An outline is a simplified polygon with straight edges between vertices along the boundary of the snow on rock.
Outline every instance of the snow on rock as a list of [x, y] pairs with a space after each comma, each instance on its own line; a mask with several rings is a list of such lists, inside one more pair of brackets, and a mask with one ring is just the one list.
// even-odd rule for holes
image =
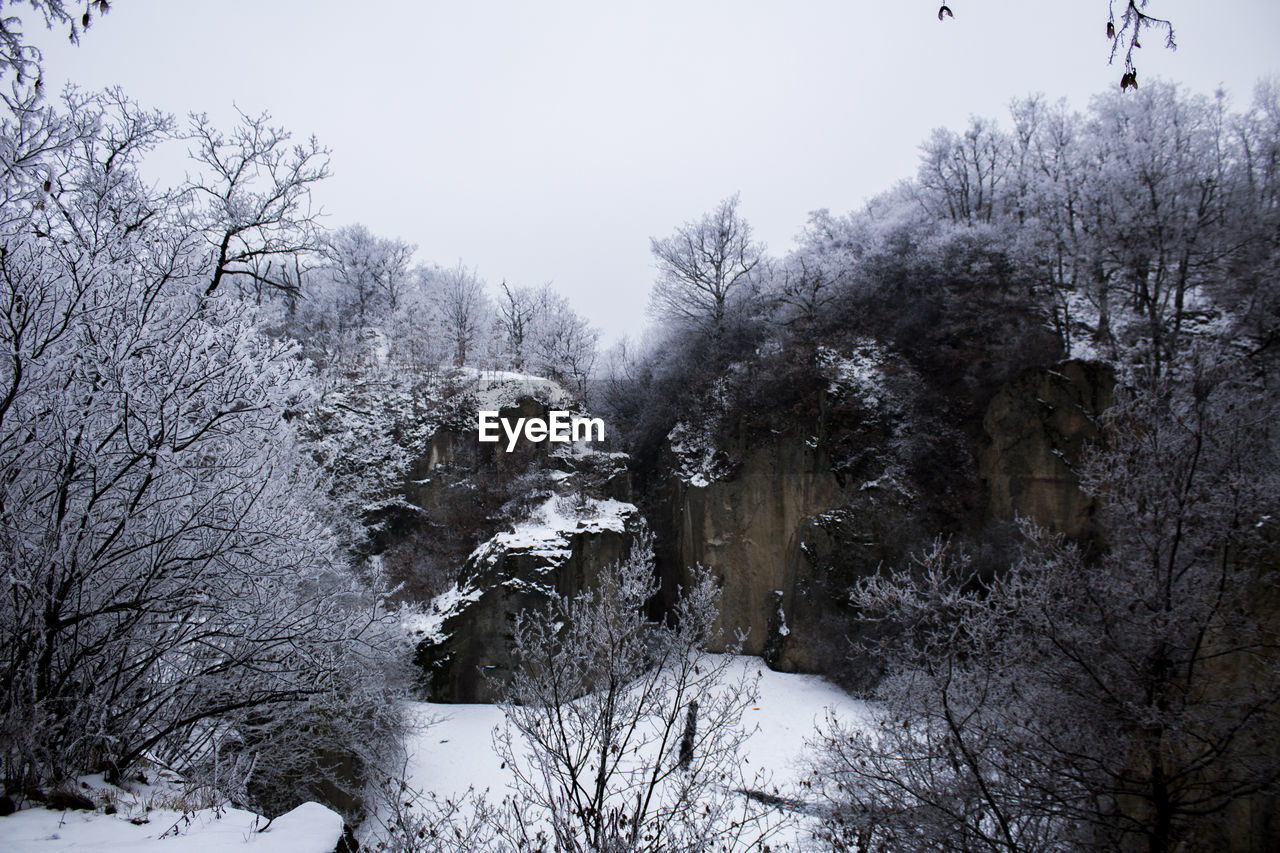
[[28, 809], [0, 819], [0, 847], [9, 853], [52, 853], [56, 851], [164, 851], [168, 853], [218, 853], [222, 851], [255, 850], [272, 853], [332, 853], [343, 835], [343, 820], [336, 812], [310, 801], [271, 821], [251, 812], [235, 808], [203, 809], [185, 812], [167, 809], [148, 810], [142, 823], [133, 823], [121, 813], [110, 815], [99, 812]]
[[589, 583], [599, 568], [626, 556], [632, 535], [642, 523], [636, 506], [613, 498], [603, 499], [577, 494], [548, 497], [510, 530], [496, 534], [472, 552], [455, 587], [434, 599], [425, 615], [402, 619], [411, 640], [416, 641], [414, 660], [424, 673], [427, 692], [433, 698], [462, 703], [491, 701], [495, 684], [507, 676], [513, 666], [510, 629], [511, 615], [532, 607], [541, 607], [561, 591], [571, 595], [580, 583]]
[[516, 525], [512, 531], [497, 534], [477, 548], [469, 560], [479, 571], [489, 568], [505, 553], [517, 550], [555, 562], [570, 557], [571, 538], [575, 533], [626, 532], [628, 522], [638, 511], [635, 505], [613, 499], [601, 500], [592, 498], [555, 495], [551, 497], [533, 511], [529, 518]]
[[675, 460], [675, 474], [683, 482], [694, 488], [704, 488], [712, 482], [726, 477], [730, 472], [724, 454], [717, 448], [709, 435], [710, 427], [708, 423], [696, 424], [680, 420], [668, 434], [669, 448]]
[[[572, 536], [582, 533], [627, 532], [629, 522], [638, 517], [638, 509], [632, 504], [610, 498], [604, 500], [577, 495], [552, 495], [509, 531], [497, 534], [477, 547], [466, 561], [472, 570], [455, 585], [431, 601], [425, 613], [407, 613], [401, 620], [402, 627], [413, 642], [441, 643], [447, 639], [446, 622], [483, 598], [487, 576], [507, 553], [518, 551], [544, 561], [548, 573], [571, 556]], [[556, 481], [568, 480], [572, 474], [557, 471]], [[509, 579], [507, 585], [517, 585], [528, 581]]]
[[573, 402], [572, 396], [553, 380], [537, 376], [502, 370], [484, 370], [468, 367], [454, 368], [450, 376], [454, 380], [473, 384], [477, 410], [492, 411], [516, 406], [524, 397], [532, 397], [550, 408], [569, 409]]
[[430, 601], [428, 613], [407, 613], [401, 620], [401, 625], [413, 642], [427, 641], [433, 643], [442, 642], [447, 636], [443, 627], [446, 620], [480, 598], [483, 590], [471, 585], [464, 586], [456, 585]]
[[447, 637], [442, 627], [446, 621], [480, 599], [485, 591], [476, 582], [494, 567], [505, 554], [516, 551], [544, 560], [549, 570], [571, 556], [571, 537], [578, 533], [627, 532], [629, 521], [638, 516], [638, 509], [632, 504], [612, 499], [600, 499], [553, 495], [510, 531], [497, 534], [479, 546], [467, 560], [474, 571], [452, 588], [432, 600], [428, 613], [409, 616], [402, 623], [413, 639], [439, 643]]
[[848, 356], [828, 347], [819, 347], [818, 358], [824, 374], [830, 383], [828, 393], [839, 395], [852, 393], [862, 399], [868, 406], [875, 407], [885, 402], [889, 395], [885, 382], [884, 366], [890, 358], [888, 351], [880, 343], [868, 338], [856, 344]]

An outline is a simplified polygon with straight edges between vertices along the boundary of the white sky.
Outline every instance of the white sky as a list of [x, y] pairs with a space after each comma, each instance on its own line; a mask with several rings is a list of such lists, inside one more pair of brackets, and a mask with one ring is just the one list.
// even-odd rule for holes
[[[75, 49], [60, 32], [39, 36], [51, 91], [70, 80], [87, 89], [119, 84], [138, 101], [179, 115], [202, 110], [229, 127], [234, 104], [250, 114], [265, 110], [298, 138], [314, 133], [332, 152], [332, 177], [316, 192], [332, 228], [351, 222], [418, 244], [417, 261], [468, 264], [492, 283], [534, 284], [549, 281], [612, 340], [641, 331], [653, 272], [647, 244], [740, 190], [741, 210], [773, 253], [783, 254], [813, 209], [851, 210], [915, 170], [918, 145], [934, 126], [960, 127], [972, 113], [1005, 117], [1010, 98], [1037, 91], [1083, 108], [1092, 94], [1119, 83], [1120, 66], [1108, 66], [1107, 0], [949, 0], [956, 18], [937, 21], [937, 0], [637, 0], [624, 4], [607, 0], [347, 0], [116, 0]], [[1206, 93], [1225, 85], [1237, 107], [1246, 106], [1258, 77], [1280, 73], [1280, 3], [1275, 0], [1152, 0], [1148, 12], [1173, 19], [1180, 49], [1172, 53], [1150, 38], [1137, 57], [1140, 82], [1159, 75]]]

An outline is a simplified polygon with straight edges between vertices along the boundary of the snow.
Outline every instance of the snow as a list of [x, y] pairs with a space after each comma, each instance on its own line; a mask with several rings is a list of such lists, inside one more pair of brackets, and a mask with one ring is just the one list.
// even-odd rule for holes
[[430, 791], [441, 797], [455, 798], [472, 788], [478, 791], [489, 790], [500, 798], [514, 781], [493, 749], [492, 734], [504, 719], [501, 709], [494, 705], [441, 704], [415, 702], [408, 705], [409, 722], [418, 730], [409, 743], [410, 757], [406, 781], [417, 791]]
[[[639, 512], [634, 505], [613, 499], [604, 500], [553, 495], [533, 510], [528, 518], [518, 524], [510, 531], [497, 534], [482, 544], [471, 554], [469, 561], [481, 572], [490, 567], [509, 552], [517, 551], [545, 559], [551, 567], [571, 557], [570, 537], [575, 533], [626, 532], [628, 521]], [[414, 643], [425, 640], [438, 644], [448, 638], [444, 628], [446, 621], [480, 599], [486, 591], [472, 578], [466, 578], [433, 599], [426, 613], [406, 613], [401, 619], [402, 628]], [[535, 589], [526, 581], [511, 577], [501, 583], [506, 587]]]
[[668, 435], [669, 447], [675, 458], [675, 474], [692, 488], [705, 488], [711, 483], [724, 478], [729, 472], [709, 434], [711, 427], [706, 417], [703, 423], [696, 424], [684, 421], [677, 422]]
[[884, 366], [889, 359], [888, 351], [879, 343], [867, 337], [859, 341], [847, 356], [834, 349], [824, 346], [818, 348], [818, 359], [829, 382], [828, 393], [839, 395], [850, 393], [856, 394], [867, 406], [876, 407], [890, 396], [885, 381]]
[[[340, 816], [317, 803], [306, 803], [270, 823], [248, 811], [231, 808], [184, 811], [169, 807], [145, 810], [147, 822], [137, 826], [127, 819], [144, 813], [139, 804], [162, 799], [151, 786], [137, 786], [132, 807], [118, 799], [120, 814], [29, 809], [0, 820], [0, 847], [9, 853], [52, 853], [66, 850], [98, 852], [153, 850], [174, 853], [216, 853], [239, 850], [257, 850], [275, 853], [330, 853], [343, 833]], [[746, 710], [742, 723], [750, 734], [741, 757], [748, 777], [762, 767], [771, 780], [767, 790], [789, 800], [805, 800], [807, 790], [799, 784], [809, 773], [805, 755], [818, 727], [832, 712], [847, 724], [871, 725], [869, 707], [818, 676], [777, 673], [767, 669], [759, 658], [741, 656], [732, 660], [727, 682], [732, 683], [742, 674], [760, 679], [757, 701]], [[410, 756], [406, 780], [414, 790], [457, 801], [470, 789], [489, 792], [491, 802], [511, 792], [513, 779], [493, 749], [493, 731], [504, 722], [501, 709], [492, 705], [447, 705], [417, 702], [407, 705], [407, 716], [414, 729], [408, 744]], [[773, 850], [797, 849], [808, 833], [801, 817], [770, 842]]]
[[[76, 780], [77, 793], [96, 804], [98, 810], [53, 810], [37, 807], [25, 808], [0, 820], [0, 849], [8, 853], [52, 853], [69, 850], [91, 853], [112, 853], [116, 851], [158, 851], [162, 853], [220, 853], [243, 850], [271, 853], [332, 853], [344, 834], [343, 817], [321, 804], [309, 801], [272, 820], [252, 812], [224, 804], [219, 807], [198, 807], [212, 802], [206, 788], [188, 786], [177, 773], [145, 760], [143, 775], [115, 785], [106, 782], [101, 774], [84, 775]], [[104, 811], [108, 806], [115, 811], [110, 815]]]
[[[759, 678], [757, 700], [744, 712], [743, 725], [750, 734], [741, 757], [748, 779], [760, 768], [770, 777], [769, 792], [791, 800], [807, 800], [809, 790], [800, 784], [811, 772], [807, 763], [808, 743], [815, 738], [819, 726], [833, 712], [845, 724], [870, 726], [872, 718], [867, 703], [857, 700], [819, 676], [781, 673], [769, 670], [758, 657], [740, 656], [734, 659], [725, 681], [732, 684], [742, 675]], [[408, 704], [409, 719], [419, 727], [408, 744], [410, 753], [408, 781], [413, 789], [457, 802], [469, 789], [488, 794], [490, 801], [498, 800], [513, 791], [514, 779], [493, 750], [493, 732], [504, 722], [501, 709], [492, 705], [452, 705], [418, 702]], [[802, 822], [770, 842], [774, 850], [790, 838], [793, 850], [807, 834]]]
[[747, 744], [745, 755], [751, 767], [763, 766], [773, 774], [774, 782], [785, 796], [805, 800], [798, 783], [810, 774], [807, 768], [808, 743], [815, 738], [819, 726], [832, 712], [846, 724], [872, 726], [871, 707], [865, 702], [854, 698], [824, 678], [814, 675], [781, 673], [768, 669], [759, 658], [739, 657], [739, 665], [760, 677], [758, 701], [744, 713], [744, 723], [749, 731], [755, 729]]
[[133, 824], [123, 814], [107, 815], [100, 812], [28, 809], [0, 819], [0, 846], [9, 853], [52, 853], [56, 851], [163, 851], [167, 853], [217, 853], [221, 851], [252, 850], [274, 853], [332, 853], [343, 833], [343, 821], [339, 815], [318, 803], [305, 803], [268, 824], [264, 818], [244, 810], [224, 807], [218, 815], [212, 808], [185, 812], [167, 809], [153, 809], [146, 813], [147, 823]]
[[550, 408], [569, 409], [572, 405], [572, 396], [552, 380], [532, 375], [502, 370], [483, 370], [467, 367], [454, 368], [452, 377], [475, 383], [476, 409], [487, 411], [515, 407], [522, 398], [531, 397], [545, 404]]
[[1063, 309], [1070, 325], [1070, 348], [1066, 358], [1088, 361], [1104, 361], [1104, 356], [1095, 339], [1095, 331], [1100, 317], [1097, 307], [1084, 292], [1068, 291], [1063, 296]]
[[583, 499], [554, 495], [532, 511], [529, 518], [517, 524], [512, 531], [497, 534], [477, 548], [470, 557], [477, 566], [496, 559], [506, 552], [517, 550], [555, 560], [567, 558], [570, 553], [569, 535], [575, 532], [595, 533], [608, 531], [626, 532], [627, 522], [637, 511], [634, 505], [613, 499], [601, 500], [590, 498]]
[[618, 451], [606, 451], [597, 449], [592, 441], [582, 439], [566, 444], [560, 444], [555, 447], [550, 454], [551, 458], [565, 460], [585, 460], [589, 459], [599, 462], [625, 463], [629, 458], [629, 454]]
[[484, 590], [470, 586], [464, 587], [456, 586], [433, 598], [430, 604], [430, 611], [425, 613], [407, 612], [401, 619], [402, 628], [414, 642], [426, 640], [436, 644], [442, 642], [446, 637], [443, 627], [446, 620], [469, 604], [479, 600]]

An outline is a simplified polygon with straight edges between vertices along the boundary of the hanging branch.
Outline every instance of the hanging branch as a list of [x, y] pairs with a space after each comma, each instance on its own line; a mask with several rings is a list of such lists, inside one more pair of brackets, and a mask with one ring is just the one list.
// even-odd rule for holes
[[1149, 0], [1126, 0], [1126, 4], [1117, 26], [1115, 11], [1115, 0], [1111, 1], [1106, 33], [1113, 44], [1108, 64], [1113, 62], [1123, 47], [1125, 69], [1120, 82], [1122, 90], [1132, 87], [1136, 89], [1138, 85], [1133, 56], [1134, 51], [1141, 48], [1140, 36], [1146, 31], [1154, 29], [1158, 33], [1163, 33], [1166, 47], [1176, 51], [1173, 26], [1170, 21], [1146, 14], [1143, 10], [1149, 6]]

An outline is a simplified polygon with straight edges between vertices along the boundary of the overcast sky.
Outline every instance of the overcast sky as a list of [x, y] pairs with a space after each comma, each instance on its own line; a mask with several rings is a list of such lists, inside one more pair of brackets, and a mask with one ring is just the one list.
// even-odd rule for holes
[[[137, 101], [182, 115], [195, 109], [230, 124], [234, 105], [251, 114], [265, 110], [298, 137], [314, 134], [331, 150], [332, 177], [316, 192], [332, 228], [352, 222], [418, 244], [417, 261], [471, 265], [489, 282], [552, 283], [604, 332], [606, 343], [642, 330], [653, 271], [647, 242], [741, 191], [741, 210], [773, 254], [784, 254], [812, 209], [846, 212], [915, 171], [918, 145], [934, 126], [960, 127], [972, 113], [1004, 118], [1010, 98], [1037, 91], [1084, 108], [1091, 95], [1118, 83], [1121, 68], [1108, 65], [1107, 0], [949, 0], [955, 19], [937, 21], [937, 0], [720, 0], [562, 0], [368, 0], [359, 3], [316, 0], [116, 0], [76, 48], [60, 32], [36, 39], [44, 47], [47, 84], [120, 85]], [[1148, 12], [1173, 19], [1180, 49], [1171, 53], [1150, 40], [1138, 55], [1139, 81], [1160, 75], [1207, 94], [1224, 85], [1237, 108], [1246, 106], [1257, 78], [1279, 73], [1280, 2], [1273, 0], [1152, 0]]]

